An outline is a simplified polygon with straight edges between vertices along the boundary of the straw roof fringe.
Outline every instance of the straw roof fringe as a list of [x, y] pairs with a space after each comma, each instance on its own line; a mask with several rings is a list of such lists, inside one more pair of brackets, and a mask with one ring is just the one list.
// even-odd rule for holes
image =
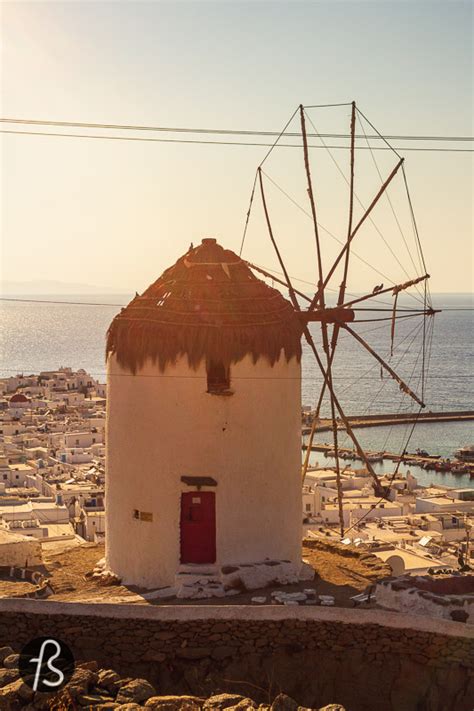
[[212, 239], [206, 239], [196, 248], [192, 248], [171, 267], [140, 296], [136, 296], [114, 319], [107, 333], [106, 357], [113, 353], [121, 366], [135, 374], [149, 357], [163, 372], [167, 365], [176, 363], [179, 357], [186, 356], [190, 367], [196, 369], [203, 360], [222, 362], [227, 366], [250, 355], [254, 363], [262, 356], [273, 366], [283, 352], [286, 359], [301, 358], [301, 324], [291, 304], [277, 291], [258, 279], [238, 256], [229, 250], [225, 250]]

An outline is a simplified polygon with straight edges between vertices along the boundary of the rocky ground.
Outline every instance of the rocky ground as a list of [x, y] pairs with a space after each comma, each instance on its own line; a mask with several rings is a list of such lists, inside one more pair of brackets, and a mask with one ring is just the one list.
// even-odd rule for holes
[[[352, 605], [351, 597], [364, 590], [376, 580], [392, 575], [389, 567], [373, 556], [355, 548], [343, 546], [334, 542], [307, 539], [303, 543], [302, 557], [315, 569], [316, 575], [314, 582], [309, 586], [315, 588], [317, 595], [332, 595], [337, 606], [347, 607]], [[141, 595], [146, 592], [136, 588], [117, 585], [106, 587], [85, 576], [104, 555], [104, 545], [86, 544], [66, 549], [57, 550], [50, 548], [44, 552], [44, 565], [38, 569], [50, 580], [54, 593], [47, 599], [61, 601], [104, 602], [123, 602], [131, 604], [160, 604], [159, 600], [145, 600]], [[27, 592], [24, 582], [0, 581], [0, 597], [13, 597]], [[236, 605], [251, 604], [252, 598], [260, 593], [255, 592], [244, 592], [231, 598], [219, 599], [219, 604]], [[283, 586], [287, 592], [301, 592], [308, 587], [308, 583], [303, 583]], [[207, 600], [193, 600], [193, 604], [216, 604], [216, 600], [211, 598]], [[264, 589], [268, 597], [267, 604], [271, 603], [271, 592], [278, 588], [271, 587]], [[188, 600], [173, 600], [172, 604], [189, 604]]]
[[[248, 709], [255, 709], [259, 711], [312, 711], [307, 707], [300, 706], [293, 698], [281, 693], [267, 703], [258, 704], [249, 697], [235, 694], [217, 693], [207, 698], [195, 696], [163, 696], [145, 679], [123, 678], [112, 669], [100, 669], [95, 661], [77, 665], [70, 681], [57, 693], [36, 692], [20, 678], [18, 667], [19, 656], [10, 647], [2, 647], [0, 651], [0, 710], [5, 711], [33, 710], [44, 711], [77, 711], [87, 709], [133, 711], [137, 709], [168, 711], [244, 711]], [[343, 707], [338, 704], [331, 704], [318, 711], [344, 711]]]

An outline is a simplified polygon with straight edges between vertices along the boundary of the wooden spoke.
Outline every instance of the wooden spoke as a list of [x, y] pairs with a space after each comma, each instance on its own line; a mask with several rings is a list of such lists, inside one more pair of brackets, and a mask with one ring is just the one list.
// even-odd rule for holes
[[[352, 231], [354, 195], [354, 177], [355, 155], [355, 135], [356, 107], [355, 102], [352, 102], [351, 125], [351, 138], [350, 161], [350, 184], [349, 207], [349, 211], [347, 235], [347, 250], [345, 256], [345, 260], [343, 278], [340, 287], [338, 302], [338, 306], [342, 305], [344, 301], [348, 272], [350, 252], [350, 243]], [[338, 330], [336, 326], [334, 333]]]
[[[255, 265], [248, 261], [244, 261], [251, 269], [260, 273], [278, 283], [288, 288], [288, 284], [285, 281], [262, 268]], [[298, 290], [293, 288], [294, 292], [299, 296], [309, 302], [311, 302], [311, 297]]]
[[[377, 496], [385, 496], [386, 492], [384, 488], [381, 484], [373, 468], [360, 444], [357, 439], [347, 418], [333, 390], [334, 404], [344, 424], [347, 433], [351, 438], [360, 457], [364, 462], [368, 470], [374, 481], [374, 490]], [[328, 375], [325, 370], [311, 334], [306, 326], [303, 331], [307, 342], [314, 354], [316, 361], [325, 381], [327, 387], [331, 389], [331, 385], [328, 381]]]
[[308, 186], [307, 190], [311, 208], [315, 238], [317, 255], [318, 271], [318, 300], [324, 309], [324, 298], [323, 273], [321, 249], [314, 196], [313, 192], [310, 168], [307, 138], [304, 109], [303, 105], [300, 105], [300, 117], [303, 141], [304, 161]]
[[378, 290], [364, 296], [356, 298], [341, 305], [341, 308], [350, 308], [355, 304], [373, 298], [377, 297], [380, 295], [391, 292], [395, 295], [400, 292], [406, 289], [430, 278], [429, 273], [422, 276], [406, 282], [403, 284], [389, 287]]
[[267, 207], [263, 185], [262, 172], [260, 167], [258, 169], [259, 182], [263, 206], [268, 230], [270, 238], [278, 259], [281, 268], [286, 280], [286, 285], [288, 289], [293, 306], [297, 311], [301, 311], [298, 301], [296, 297], [296, 293], [293, 287], [289, 276], [274, 237]]
[[[343, 278], [340, 287], [337, 305], [339, 307], [343, 304], [345, 295], [347, 281], [350, 252], [350, 242], [352, 230], [353, 216], [354, 192], [354, 177], [355, 155], [355, 134], [356, 112], [356, 105], [354, 101], [352, 102], [351, 123], [351, 138], [350, 161], [350, 184], [349, 207], [349, 211], [347, 235], [347, 250], [345, 256], [345, 260]], [[338, 323], [334, 325], [331, 342], [331, 361], [337, 344], [340, 328]]]

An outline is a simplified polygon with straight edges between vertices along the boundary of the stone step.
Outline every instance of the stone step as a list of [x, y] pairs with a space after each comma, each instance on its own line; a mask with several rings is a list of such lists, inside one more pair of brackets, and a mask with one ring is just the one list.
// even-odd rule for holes
[[175, 584], [178, 586], [183, 586], [205, 585], [212, 584], [221, 584], [220, 578], [213, 574], [209, 574], [207, 575], [202, 573], [198, 574], [184, 573], [177, 573], [175, 577]]
[[202, 599], [215, 597], [220, 598], [224, 597], [226, 593], [222, 585], [220, 584], [211, 584], [205, 585], [198, 584], [194, 585], [183, 585], [178, 589], [177, 598], [182, 599]]
[[186, 574], [203, 575], [214, 575], [218, 578], [218, 569], [215, 565], [192, 564], [182, 564], [179, 568], [177, 573], [178, 575], [182, 573]]

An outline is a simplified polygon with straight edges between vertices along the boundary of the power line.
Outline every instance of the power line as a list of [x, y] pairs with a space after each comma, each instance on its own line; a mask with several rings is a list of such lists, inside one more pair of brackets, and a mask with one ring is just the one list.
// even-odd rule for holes
[[[101, 302], [70, 301], [66, 300], [40, 299], [9, 297], [0, 297], [0, 301], [26, 303], [40, 303], [51, 304], [88, 306], [117, 307], [124, 308], [126, 304], [109, 303]], [[439, 308], [443, 311], [474, 311], [474, 307], [467, 307], [453, 308], [440, 306]], [[393, 309], [384, 309], [360, 308], [356, 308], [357, 311], [388, 311], [392, 312]], [[412, 311], [415, 313], [423, 313], [423, 311], [408, 309], [398, 308], [397, 311]]]
[[[194, 375], [167, 373], [161, 373], [160, 375], [139, 373], [134, 374], [130, 373], [111, 373], [112, 376], [143, 378], [166, 378], [183, 379], [187, 380], [192, 379], [202, 379], [206, 377], [205, 375]], [[260, 376], [233, 376], [233, 380], [273, 380], [292, 381], [296, 380], [309, 381], [320, 381], [322, 377], [318, 374], [313, 376]], [[21, 368], [11, 369], [0, 368], [0, 372], [12, 372], [25, 378], [34, 377], [39, 377], [41, 373], [54, 372], [60, 372], [59, 368], [55, 370], [50, 368], [46, 368], [37, 373], [32, 373], [24, 374], [29, 368]], [[459, 377], [473, 377], [466, 375], [464, 376], [432, 376], [436, 379], [453, 379]], [[87, 375], [102, 375], [106, 373], [105, 367], [103, 371], [87, 371]], [[335, 380], [352, 380], [352, 376], [340, 376], [334, 375]], [[375, 381], [374, 377], [364, 377], [357, 379], [360, 380]], [[380, 400], [386, 404], [390, 404], [393, 400]], [[359, 402], [359, 400], [349, 399], [348, 402]], [[385, 382], [391, 382], [388, 377]], [[454, 405], [454, 403], [443, 403], [446, 404]], [[443, 404], [441, 403], [429, 403], [432, 404]]]
[[[73, 127], [80, 128], [146, 131], [172, 133], [186, 133], [228, 135], [258, 136], [279, 137], [281, 132], [274, 131], [227, 129], [220, 129], [177, 127], [169, 127], [107, 123], [98, 123], [29, 119], [7, 118], [0, 118], [0, 122], [7, 123], [32, 125]], [[372, 135], [367, 135], [368, 139], [381, 140], [389, 139], [394, 140], [425, 141], [456, 141], [463, 142], [474, 141], [474, 136], [448, 136], [408, 135], [389, 135], [383, 136], [377, 133]], [[350, 138], [350, 134], [340, 133], [307, 133], [308, 137], [312, 138], [316, 137], [345, 139]], [[292, 137], [302, 137], [301, 132], [285, 132], [285, 135]], [[356, 134], [357, 139], [366, 139], [364, 134]]]
[[[212, 145], [233, 146], [293, 148], [301, 149], [300, 144], [278, 143], [276, 146], [275, 143], [250, 142], [236, 141], [223, 141], [188, 139], [152, 138], [124, 136], [117, 136], [90, 134], [60, 133], [33, 131], [21, 131], [0, 129], [0, 133], [6, 134], [27, 135], [49, 137], [57, 137], [120, 141], [139, 142], [176, 143], [189, 144]], [[401, 147], [397, 146], [397, 150], [403, 151], [424, 152], [444, 152], [469, 153], [474, 152], [474, 149], [440, 148]], [[308, 148], [329, 149], [336, 149], [347, 150], [346, 146], [340, 145], [325, 146], [312, 144]], [[382, 151], [393, 151], [393, 148], [381, 146], [376, 146], [371, 150]], [[368, 146], [360, 146], [356, 150], [369, 150]]]
[[125, 304], [108, 303], [88, 302], [81, 302], [62, 300], [31, 299], [27, 298], [5, 297], [0, 297], [0, 301], [14, 302], [35, 303], [53, 304], [72, 305], [77, 305], [81, 306], [85, 305], [90, 306], [99, 306], [103, 307], [107, 306], [114, 307], [124, 307]]

